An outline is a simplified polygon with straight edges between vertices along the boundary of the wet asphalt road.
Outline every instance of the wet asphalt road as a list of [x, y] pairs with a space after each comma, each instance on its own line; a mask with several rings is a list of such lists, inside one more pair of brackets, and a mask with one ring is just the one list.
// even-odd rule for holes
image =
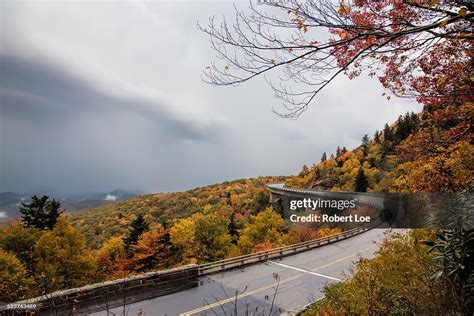
[[[372, 257], [388, 230], [378, 227], [362, 234], [331, 244], [279, 260], [266, 262], [239, 269], [201, 277], [199, 286], [188, 290], [156, 298], [135, 303], [129, 306], [128, 315], [136, 315], [141, 311], [145, 316], [177, 315], [245, 315], [248, 310], [251, 315], [278, 315], [282, 313], [305, 305], [323, 297], [322, 291], [325, 285], [346, 278], [343, 273], [348, 271], [353, 261], [357, 260], [359, 256]], [[122, 315], [122, 308], [116, 308], [111, 310], [109, 315]], [[97, 316], [108, 315], [104, 312], [92, 314]]]

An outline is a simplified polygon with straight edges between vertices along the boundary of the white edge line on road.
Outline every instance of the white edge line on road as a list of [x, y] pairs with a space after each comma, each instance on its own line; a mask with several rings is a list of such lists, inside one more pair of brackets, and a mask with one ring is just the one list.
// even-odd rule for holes
[[[217, 302], [200, 307], [190, 311], [179, 314], [179, 316], [190, 316], [199, 312], [213, 308], [224, 304], [230, 302], [235, 301], [235, 299], [240, 299], [260, 292], [266, 290], [273, 288], [276, 286], [295, 280], [302, 276], [302, 274], [294, 275], [278, 282], [240, 294]], [[339, 262], [347, 260], [352, 257], [369, 249], [374, 247], [371, 245], [352, 254], [338, 259], [316, 268], [314, 270], [322, 269]], [[327, 276], [318, 274], [312, 271], [303, 270], [303, 272], [308, 272], [325, 277], [329, 277]], [[280, 264], [275, 262], [273, 263]]]
[[269, 260], [268, 262], [273, 264], [281, 266], [287, 268], [302, 272], [318, 276], [329, 279], [337, 281], [342, 281], [342, 279], [337, 278], [322, 274], [311, 271], [310, 271], [295, 267]]

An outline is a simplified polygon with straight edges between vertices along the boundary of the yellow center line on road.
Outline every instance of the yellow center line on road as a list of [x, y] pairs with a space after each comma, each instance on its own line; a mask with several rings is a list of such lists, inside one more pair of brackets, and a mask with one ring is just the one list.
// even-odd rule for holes
[[[246, 292], [243, 293], [236, 296], [230, 297], [226, 299], [210, 304], [204, 306], [191, 311], [180, 314], [178, 315], [181, 316], [189, 316], [205, 310], [211, 309], [218, 306], [249, 296], [266, 290], [274, 288], [277, 284], [278, 283], [274, 283], [272, 284]], [[294, 280], [297, 279], [303, 275], [299, 274], [280, 281], [280, 285]]]
[[[201, 307], [184, 313], [179, 314], [179, 316], [190, 316], [197, 313], [228, 303], [258, 293], [269, 289], [274, 288], [278, 285], [278, 281], [269, 285], [262, 287], [231, 297]], [[367, 250], [374, 247], [372, 244], [371, 246], [367, 247], [352, 254], [338, 259], [324, 265], [317, 267], [309, 271], [316, 271], [321, 270], [337, 263], [350, 259], [358, 254]], [[303, 276], [305, 274], [298, 274], [280, 281], [279, 284], [280, 285], [290, 282]]]

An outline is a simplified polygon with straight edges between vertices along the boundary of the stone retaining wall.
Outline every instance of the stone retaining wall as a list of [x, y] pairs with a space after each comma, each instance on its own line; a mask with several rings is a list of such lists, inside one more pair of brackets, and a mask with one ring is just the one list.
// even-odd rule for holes
[[[36, 315], [74, 315], [100, 311], [104, 311], [108, 308], [112, 308], [130, 304], [139, 301], [161, 296], [197, 286], [198, 268], [195, 264], [189, 266], [137, 275], [122, 279], [89, 285], [79, 288], [55, 292], [47, 295], [14, 303], [17, 304], [36, 304]], [[0, 307], [0, 314], [5, 315], [18, 315], [19, 310], [8, 310], [6, 305]]]

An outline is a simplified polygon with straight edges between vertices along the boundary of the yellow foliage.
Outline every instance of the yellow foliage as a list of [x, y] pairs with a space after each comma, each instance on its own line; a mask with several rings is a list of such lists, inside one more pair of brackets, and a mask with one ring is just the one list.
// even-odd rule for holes
[[0, 248], [0, 301], [5, 302], [12, 302], [23, 299], [27, 297], [31, 297], [37, 294], [34, 288], [34, 280], [28, 275], [27, 270], [23, 263], [14, 255]]
[[42, 235], [34, 247], [35, 267], [35, 271], [38, 278], [45, 282], [51, 287], [61, 288], [68, 287], [77, 287], [89, 283], [93, 280], [96, 269], [94, 260], [86, 247], [85, 239], [77, 230], [72, 227], [64, 217], [59, 217], [53, 230]]
[[182, 219], [176, 222], [170, 229], [170, 233], [171, 241], [176, 247], [180, 248], [187, 263], [194, 259], [194, 251], [196, 246], [195, 231], [195, 221], [190, 218]]
[[438, 154], [434, 156], [424, 157], [413, 162], [408, 162], [400, 165], [396, 172], [398, 176], [393, 187], [398, 191], [407, 192], [456, 192], [463, 191], [468, 183], [474, 178], [474, 148], [467, 141], [455, 144], [447, 148], [443, 148], [439, 147]]
[[283, 228], [284, 220], [280, 215], [274, 212], [271, 208], [267, 208], [266, 210], [261, 212], [255, 216], [251, 216], [250, 223], [243, 230], [238, 243], [239, 248], [242, 253], [249, 253], [255, 251], [255, 246], [264, 242], [272, 244], [274, 247], [282, 245], [283, 239]]
[[426, 247], [420, 240], [432, 238], [433, 231], [420, 231], [411, 232], [405, 235], [396, 235], [386, 239], [383, 243], [376, 257], [372, 259], [359, 259], [351, 271], [349, 281], [328, 285], [325, 291], [325, 299], [304, 312], [302, 316], [319, 315], [376, 315], [399, 314], [440, 314], [446, 304], [442, 291], [435, 291], [436, 286], [430, 281], [430, 277], [435, 273], [436, 267], [431, 256], [428, 252]]

